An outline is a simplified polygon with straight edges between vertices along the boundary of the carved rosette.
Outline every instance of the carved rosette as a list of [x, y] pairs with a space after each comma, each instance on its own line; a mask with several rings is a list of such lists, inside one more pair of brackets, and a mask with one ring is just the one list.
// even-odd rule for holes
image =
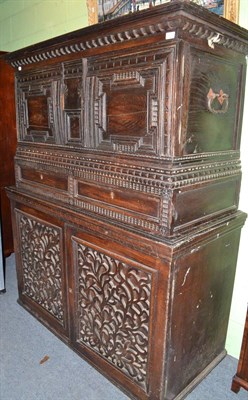
[[19, 213], [19, 228], [23, 276], [23, 293], [37, 303], [62, 323], [64, 319], [62, 291], [62, 273], [60, 253], [61, 251], [61, 234], [60, 229], [51, 225], [46, 225], [40, 221]]
[[75, 243], [78, 273], [78, 291], [77, 307], [78, 327], [77, 340], [83, 344], [89, 347], [132, 379], [145, 390], [147, 385], [148, 350], [151, 285], [151, 274], [136, 268], [82, 244]]

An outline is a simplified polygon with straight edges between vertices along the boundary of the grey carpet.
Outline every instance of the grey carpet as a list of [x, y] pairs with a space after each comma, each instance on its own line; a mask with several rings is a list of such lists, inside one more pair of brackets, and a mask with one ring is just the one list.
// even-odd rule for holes
[[[27, 312], [16, 303], [17, 291], [14, 254], [7, 259], [6, 276], [6, 293], [0, 296], [0, 361], [1, 365], [0, 376], [0, 400], [111, 400], [129, 400], [126, 396], [99, 373], [64, 344]], [[192, 393], [187, 396], [187, 400], [248, 400], [248, 394], [242, 388], [237, 395], [230, 391], [231, 380], [237, 368], [237, 360], [229, 356], [224, 359]], [[46, 356], [50, 358], [44, 363], [40, 365], [40, 361]]]

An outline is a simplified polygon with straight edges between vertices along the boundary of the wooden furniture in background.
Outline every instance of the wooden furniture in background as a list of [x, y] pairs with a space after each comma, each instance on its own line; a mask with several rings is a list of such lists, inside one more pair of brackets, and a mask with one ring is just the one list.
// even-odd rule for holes
[[236, 393], [238, 393], [241, 387], [248, 391], [248, 308], [247, 311], [246, 320], [245, 324], [243, 338], [242, 342], [240, 355], [237, 372], [235, 376], [233, 378], [232, 385], [231, 389]]
[[6, 57], [16, 71], [18, 127], [18, 146], [15, 160], [16, 186], [7, 189], [11, 200], [15, 239], [19, 295], [19, 303], [69, 345], [133, 398], [147, 400], [182, 399], [225, 355], [225, 342], [241, 229], [246, 217], [238, 208], [241, 171], [239, 151], [248, 37], [247, 31], [194, 4], [176, 1], [146, 11], [80, 30], [10, 54]]
[[16, 129], [16, 122], [15, 95], [14, 72], [13, 70], [1, 56], [7, 53], [0, 52], [0, 208], [2, 227], [2, 236], [3, 252], [5, 257], [9, 256], [14, 251], [11, 218], [10, 202], [5, 191], [5, 187], [11, 185], [15, 185], [14, 160], [16, 149], [17, 138]]

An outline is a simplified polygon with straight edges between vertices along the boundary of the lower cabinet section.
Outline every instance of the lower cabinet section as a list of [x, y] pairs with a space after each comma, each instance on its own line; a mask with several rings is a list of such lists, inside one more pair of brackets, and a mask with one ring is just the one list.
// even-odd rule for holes
[[225, 355], [224, 348], [235, 272], [240, 232], [246, 216], [240, 212], [214, 222], [177, 239], [161, 242], [137, 234], [61, 207], [55, 207], [45, 201], [30, 198], [13, 190], [8, 193], [11, 198], [17, 262], [19, 302], [79, 354], [131, 397], [137, 399], [163, 400], [182, 399]]

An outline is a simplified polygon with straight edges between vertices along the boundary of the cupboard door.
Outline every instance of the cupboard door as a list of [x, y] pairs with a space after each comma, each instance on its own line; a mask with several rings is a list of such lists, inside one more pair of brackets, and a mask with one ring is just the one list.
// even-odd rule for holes
[[19, 297], [21, 304], [30, 311], [46, 325], [51, 329], [56, 331], [59, 335], [67, 336], [68, 326], [68, 322], [66, 294], [66, 276], [64, 267], [63, 244], [63, 228], [61, 223], [50, 217], [33, 210], [24, 211], [15, 209], [17, 235], [18, 247], [19, 251], [17, 255], [17, 265], [19, 292]]
[[[67, 240], [70, 255], [71, 275], [70, 279], [71, 307], [70, 313], [73, 317], [73, 346], [78, 352], [92, 363], [112, 380], [123, 384], [127, 391], [133, 393], [140, 399], [146, 399], [155, 379], [156, 372], [153, 368], [154, 361], [151, 352], [155, 337], [153, 321], [156, 313], [156, 302], [155, 290], [157, 279], [157, 272], [149, 266], [137, 261], [132, 258], [132, 250], [111, 241], [108, 236], [100, 239], [88, 234], [82, 230], [78, 231], [73, 228], [68, 233]], [[158, 365], [163, 351], [160, 350]]]

